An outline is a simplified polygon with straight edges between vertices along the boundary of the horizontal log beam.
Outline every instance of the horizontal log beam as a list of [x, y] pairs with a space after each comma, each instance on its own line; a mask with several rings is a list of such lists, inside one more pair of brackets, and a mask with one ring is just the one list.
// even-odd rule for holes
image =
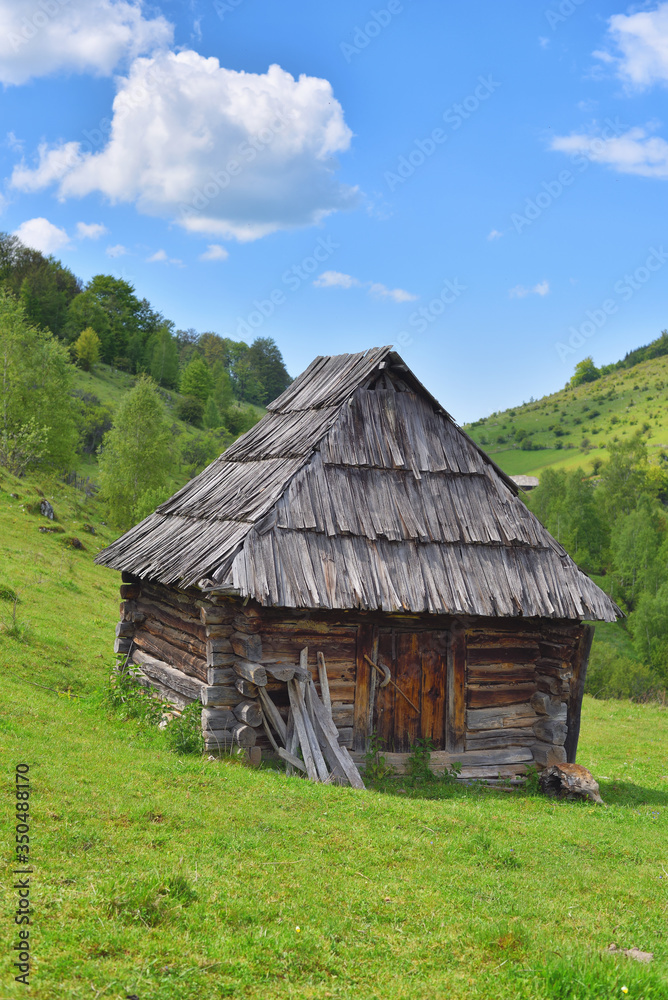
[[165, 662], [153, 657], [140, 649], [136, 649], [133, 654], [133, 661], [138, 664], [146, 675], [158, 681], [173, 690], [178, 692], [191, 700], [198, 700], [205, 685], [199, 680], [189, 676]]

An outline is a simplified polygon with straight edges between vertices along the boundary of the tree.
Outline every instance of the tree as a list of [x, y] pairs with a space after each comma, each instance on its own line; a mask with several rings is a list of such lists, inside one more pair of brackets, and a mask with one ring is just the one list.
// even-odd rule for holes
[[636, 508], [618, 520], [611, 542], [614, 572], [623, 589], [624, 597], [633, 602], [640, 592], [647, 590], [655, 594], [665, 575], [666, 550], [661, 548], [664, 535], [661, 512], [657, 504], [649, 496], [641, 496]]
[[168, 388], [176, 388], [178, 384], [179, 372], [179, 363], [177, 347], [168, 327], [165, 326], [151, 336], [147, 344], [148, 366], [151, 375], [158, 384]]
[[601, 374], [600, 370], [595, 367], [592, 357], [590, 356], [578, 363], [575, 367], [574, 375], [570, 378], [570, 386], [577, 386], [584, 383], [595, 381], [600, 378]]
[[234, 361], [231, 372], [234, 395], [241, 400], [261, 405], [267, 396], [263, 386], [256, 376], [248, 356], [248, 350]]
[[209, 397], [209, 398], [204, 409], [203, 418], [204, 427], [208, 429], [215, 429], [221, 425], [221, 417], [213, 397]]
[[264, 337], [257, 337], [249, 349], [248, 357], [253, 373], [264, 390], [264, 401], [271, 401], [279, 395], [290, 385], [291, 381], [285, 366], [280, 350], [272, 338]]
[[213, 389], [213, 380], [209, 371], [205, 363], [199, 357], [195, 357], [188, 365], [182, 373], [180, 383], [180, 389], [181, 393], [187, 396], [192, 396], [200, 400], [204, 404], [210, 395]]
[[105, 437], [99, 460], [101, 497], [107, 506], [110, 518], [119, 527], [127, 529], [142, 510], [147, 494], [166, 490], [170, 460], [170, 433], [162, 403], [157, 393], [155, 384], [148, 376], [141, 376], [134, 389], [124, 398], [117, 411], [112, 428]]
[[74, 345], [74, 351], [83, 370], [89, 372], [93, 369], [95, 365], [99, 360], [101, 343], [99, 338], [95, 331], [90, 327], [84, 329], [77, 340]]
[[608, 446], [610, 460], [601, 471], [601, 497], [611, 525], [621, 516], [627, 514], [636, 507], [640, 495], [644, 492], [648, 472], [647, 448], [640, 431], [632, 437]]
[[201, 427], [203, 418], [204, 406], [200, 399], [193, 396], [186, 396], [180, 400], [177, 406], [177, 414], [180, 419], [197, 427]]
[[75, 275], [52, 256], [46, 257], [38, 251], [24, 246], [16, 236], [0, 233], [0, 286], [21, 300], [24, 307], [26, 320], [35, 325], [48, 329], [58, 337], [63, 337], [69, 303], [81, 290], [81, 283]]
[[212, 376], [214, 383], [212, 397], [221, 416], [228, 410], [232, 403], [233, 399], [233, 392], [231, 379], [229, 373], [223, 366], [221, 362], [217, 362], [214, 366], [212, 372]]
[[665, 684], [668, 680], [668, 581], [653, 594], [646, 592], [642, 594], [637, 608], [630, 617], [629, 625], [633, 635], [635, 649], [642, 661], [652, 668]]
[[21, 475], [34, 467], [64, 469], [72, 459], [77, 437], [75, 422], [76, 410], [71, 392], [73, 371], [66, 348], [58, 342], [49, 331], [39, 329], [27, 322], [23, 305], [7, 292], [0, 290], [0, 462], [16, 474]]

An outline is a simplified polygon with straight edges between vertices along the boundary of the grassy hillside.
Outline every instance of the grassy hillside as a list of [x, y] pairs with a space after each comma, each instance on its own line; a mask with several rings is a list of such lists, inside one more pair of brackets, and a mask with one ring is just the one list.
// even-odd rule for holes
[[[252, 771], [235, 763], [175, 755], [167, 749], [165, 734], [114, 714], [104, 703], [118, 604], [118, 574], [93, 565], [94, 552], [112, 536], [96, 513], [95, 500], [58, 483], [20, 481], [0, 472], [0, 668], [4, 692], [0, 704], [0, 743], [5, 796], [1, 823], [6, 845], [14, 839], [13, 788], [16, 763], [31, 767], [32, 925], [33, 970], [29, 989], [13, 981], [5, 959], [0, 996], [63, 1000], [122, 1000], [130, 994], [145, 1000], [286, 1000], [425, 1000], [434, 996], [478, 1000], [601, 1000], [613, 997], [659, 1000], [668, 994], [668, 950], [665, 933], [668, 880], [662, 849], [667, 815], [668, 712], [662, 706], [585, 700], [579, 760], [599, 777], [607, 808], [549, 801], [532, 795], [395, 779], [381, 791], [316, 786], [271, 770]], [[16, 901], [8, 849], [2, 859], [4, 912], [12, 914]], [[56, 509], [58, 534], [40, 533], [49, 523], [34, 511], [42, 489]], [[655, 953], [650, 967], [608, 953], [610, 943]], [[10, 954], [14, 927], [6, 920], [5, 955]], [[15, 617], [8, 590], [19, 592]], [[80, 538], [86, 550], [71, 549], [71, 537]]]
[[[79, 368], [75, 369], [74, 388], [77, 393], [95, 397], [103, 405], [115, 413], [123, 398], [132, 388], [135, 383], [135, 378], [127, 373], [103, 364], [97, 364], [93, 372], [85, 372]], [[197, 442], [202, 440], [204, 432], [178, 418], [177, 411], [178, 405], [183, 397], [174, 390], [158, 389], [172, 426], [174, 447], [180, 451], [196, 450]], [[81, 454], [77, 456], [76, 472], [84, 476], [88, 476], [94, 481], [97, 468], [97, 460], [95, 455]], [[240, 404], [235, 402], [232, 407], [247, 407], [254, 412], [258, 420], [266, 412], [264, 408], [250, 404]], [[175, 470], [173, 485], [176, 489], [184, 480], [184, 476]], [[227, 446], [222, 441], [220, 450]], [[228, 435], [227, 440], [231, 442], [232, 436]], [[206, 463], [202, 461], [200, 468]]]
[[[650, 456], [657, 455], [668, 446], [668, 355], [643, 362], [629, 369], [622, 369], [575, 388], [566, 388], [542, 399], [500, 412], [465, 426], [466, 430], [508, 474], [539, 475], [546, 467], [593, 469], [595, 460], [607, 461], [606, 444], [629, 436], [640, 430], [645, 436]], [[533, 449], [521, 449], [524, 434], [532, 442]]]

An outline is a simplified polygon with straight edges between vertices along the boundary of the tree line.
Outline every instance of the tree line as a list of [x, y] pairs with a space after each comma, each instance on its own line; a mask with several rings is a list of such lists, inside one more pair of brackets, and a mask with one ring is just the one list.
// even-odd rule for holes
[[632, 639], [636, 662], [624, 655], [614, 656], [609, 649], [598, 666], [600, 676], [590, 678], [590, 690], [598, 685], [612, 693], [634, 695], [651, 686], [668, 685], [668, 457], [661, 453], [658, 465], [650, 464], [642, 432], [631, 437], [608, 445], [609, 458], [594, 477], [580, 468], [571, 471], [547, 469], [542, 472], [539, 486], [529, 495], [526, 502], [553, 536], [563, 545], [579, 566], [599, 583], [627, 615], [623, 625]]
[[[261, 411], [255, 408], [279, 395], [291, 382], [277, 345], [270, 338], [257, 338], [251, 345], [196, 330], [178, 330], [144, 299], [139, 299], [128, 281], [100, 274], [85, 285], [58, 261], [24, 246], [15, 236], [0, 235], [0, 463], [19, 477], [31, 471], [67, 472], [75, 465], [77, 453], [97, 457], [102, 500], [112, 523], [123, 529], [149, 512], [183, 482], [220, 454], [236, 437], [257, 422]], [[92, 372], [101, 361], [133, 376], [135, 384], [114, 413], [95, 394], [75, 388], [75, 365]], [[193, 427], [188, 433], [169, 416], [167, 404], [175, 415]]]
[[130, 282], [108, 275], [96, 275], [85, 285], [62, 262], [23, 245], [15, 235], [0, 234], [0, 287], [21, 303], [26, 323], [49, 331], [69, 350], [72, 360], [86, 370], [92, 370], [99, 361], [133, 375], [149, 374], [159, 386], [178, 391], [185, 397], [180, 403], [179, 416], [195, 426], [213, 428], [225, 425], [232, 434], [239, 433], [248, 418], [231, 406], [234, 400], [262, 406], [280, 394], [291, 383], [279, 349], [272, 339], [259, 337], [250, 345], [211, 333], [176, 329], [175, 324], [153, 308], [146, 298], [139, 298]]

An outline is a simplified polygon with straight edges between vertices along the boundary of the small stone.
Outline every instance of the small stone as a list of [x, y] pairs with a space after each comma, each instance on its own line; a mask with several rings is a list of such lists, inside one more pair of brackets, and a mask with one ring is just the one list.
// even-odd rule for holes
[[598, 804], [604, 804], [599, 792], [599, 786], [591, 773], [585, 768], [580, 765], [569, 763], [557, 763], [546, 768], [540, 775], [539, 783], [541, 791], [546, 795], [571, 800], [582, 798], [588, 799]]
[[52, 506], [48, 500], [44, 499], [40, 502], [40, 513], [51, 520], [53, 520], [55, 515], [54, 510]]

